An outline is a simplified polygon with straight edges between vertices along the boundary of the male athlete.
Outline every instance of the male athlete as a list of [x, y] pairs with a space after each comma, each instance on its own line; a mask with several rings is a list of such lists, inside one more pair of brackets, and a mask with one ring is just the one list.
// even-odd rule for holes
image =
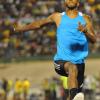
[[87, 57], [88, 53], [88, 41], [89, 41], [93, 43], [97, 42], [96, 41], [96, 37], [92, 26], [91, 20], [89, 16], [82, 13], [77, 10], [79, 5], [79, 0], [65, 0], [66, 9], [65, 12], [61, 13], [57, 12], [50, 15], [48, 18], [34, 22], [31, 23], [31, 24], [21, 27], [17, 27], [15, 30], [16, 32], [27, 31], [35, 29], [40, 28], [40, 26], [45, 24], [54, 22], [56, 24], [57, 28], [57, 35], [56, 33], [57, 39], [57, 53], [55, 54], [54, 61], [55, 69], [57, 73], [64, 76], [68, 76], [68, 83], [70, 94], [70, 100], [84, 100], [84, 96], [81, 92], [81, 88], [83, 83], [84, 75], [85, 64], [84, 59]]

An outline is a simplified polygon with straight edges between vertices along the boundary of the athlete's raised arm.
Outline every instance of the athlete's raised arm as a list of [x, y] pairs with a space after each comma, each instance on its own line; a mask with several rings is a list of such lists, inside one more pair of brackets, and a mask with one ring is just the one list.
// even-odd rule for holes
[[14, 31], [17, 32], [21, 32], [33, 30], [41, 27], [42, 25], [53, 22], [52, 17], [52, 16], [51, 14], [48, 18], [37, 20], [39, 21], [35, 21], [27, 25], [23, 25], [25, 26], [19, 27], [18, 25], [17, 29], [16, 27]]
[[39, 28], [43, 25], [45, 24], [54, 22], [57, 23], [57, 15], [60, 13], [54, 13], [52, 14], [48, 17], [44, 19], [41, 19], [37, 21], [35, 21], [27, 25], [20, 27], [14, 28], [14, 31], [17, 32], [22, 32], [32, 30]]
[[81, 23], [79, 23], [79, 25], [78, 29], [83, 32], [84, 32], [86, 36], [90, 41], [90, 42], [95, 43], [96, 41], [96, 37], [93, 27], [92, 22], [90, 16], [86, 15], [84, 15], [84, 18], [86, 22], [86, 26], [81, 25]]

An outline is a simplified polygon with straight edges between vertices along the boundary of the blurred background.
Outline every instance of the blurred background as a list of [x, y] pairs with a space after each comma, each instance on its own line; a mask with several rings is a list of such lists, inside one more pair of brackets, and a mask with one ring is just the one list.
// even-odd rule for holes
[[[56, 74], [54, 70], [53, 61], [53, 57], [56, 51], [56, 28], [55, 24], [49, 24], [45, 26], [43, 26], [39, 29], [22, 33], [11, 33], [10, 30], [12, 25], [19, 26], [25, 25], [37, 20], [45, 18], [54, 12], [61, 12], [65, 11], [64, 0], [0, 0], [0, 100], [66, 100], [65, 97], [64, 91], [67, 90], [67, 86], [63, 85], [67, 83], [67, 78], [63, 77], [63, 78]], [[86, 68], [84, 84], [85, 100], [100, 100], [100, 1], [98, 0], [80, 0], [80, 5], [79, 10], [91, 16], [97, 38], [97, 42], [94, 44], [89, 44], [90, 50], [89, 56], [87, 60], [86, 61]]]

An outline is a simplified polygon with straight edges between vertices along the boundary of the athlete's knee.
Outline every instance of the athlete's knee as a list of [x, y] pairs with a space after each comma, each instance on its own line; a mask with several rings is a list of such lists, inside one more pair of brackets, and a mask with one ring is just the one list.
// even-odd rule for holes
[[71, 64], [70, 62], [66, 62], [64, 65], [64, 69], [67, 73], [69, 70], [69, 68]]

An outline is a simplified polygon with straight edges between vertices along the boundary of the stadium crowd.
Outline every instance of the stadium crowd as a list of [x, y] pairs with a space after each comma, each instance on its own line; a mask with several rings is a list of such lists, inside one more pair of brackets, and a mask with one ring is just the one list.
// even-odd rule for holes
[[[27, 79], [21, 80], [22, 79], [18, 79], [11, 81], [13, 80], [8, 80], [4, 78], [0, 80], [0, 100], [66, 100], [67, 96], [68, 98], [69, 93], [67, 83], [68, 78], [63, 76], [58, 77], [58, 76], [56, 77], [47, 78], [43, 79], [43, 81], [38, 86], [34, 86], [34, 85], [31, 81]], [[83, 88], [83, 92], [85, 93], [85, 100], [100, 100], [100, 78], [99, 74], [98, 76], [94, 76], [88, 75], [90, 76], [85, 77]]]
[[[41, 19], [46, 17], [52, 13], [56, 11], [60, 11], [61, 12], [65, 9], [64, 7], [63, 0], [42, 0], [44, 1], [38, 0], [0, 0], [0, 57], [8, 59], [10, 58], [17, 57], [25, 56], [26, 57], [41, 55], [51, 55], [55, 53], [56, 49], [55, 43], [56, 37], [55, 38], [56, 31], [55, 33], [56, 27], [54, 24], [49, 24], [45, 26], [42, 26], [41, 29], [38, 29], [34, 31], [32, 31], [21, 33], [12, 33], [10, 30], [12, 25], [17, 26], [17, 25], [21, 26], [25, 24], [27, 24], [33, 21], [35, 21], [41, 18]], [[100, 11], [100, 7], [99, 0], [81, 0], [80, 9], [84, 12], [88, 14], [92, 17], [96, 34], [97, 36], [97, 43], [93, 45], [92, 47], [90, 43], [90, 51], [94, 53], [96, 52], [100, 52], [100, 14], [99, 16]]]

